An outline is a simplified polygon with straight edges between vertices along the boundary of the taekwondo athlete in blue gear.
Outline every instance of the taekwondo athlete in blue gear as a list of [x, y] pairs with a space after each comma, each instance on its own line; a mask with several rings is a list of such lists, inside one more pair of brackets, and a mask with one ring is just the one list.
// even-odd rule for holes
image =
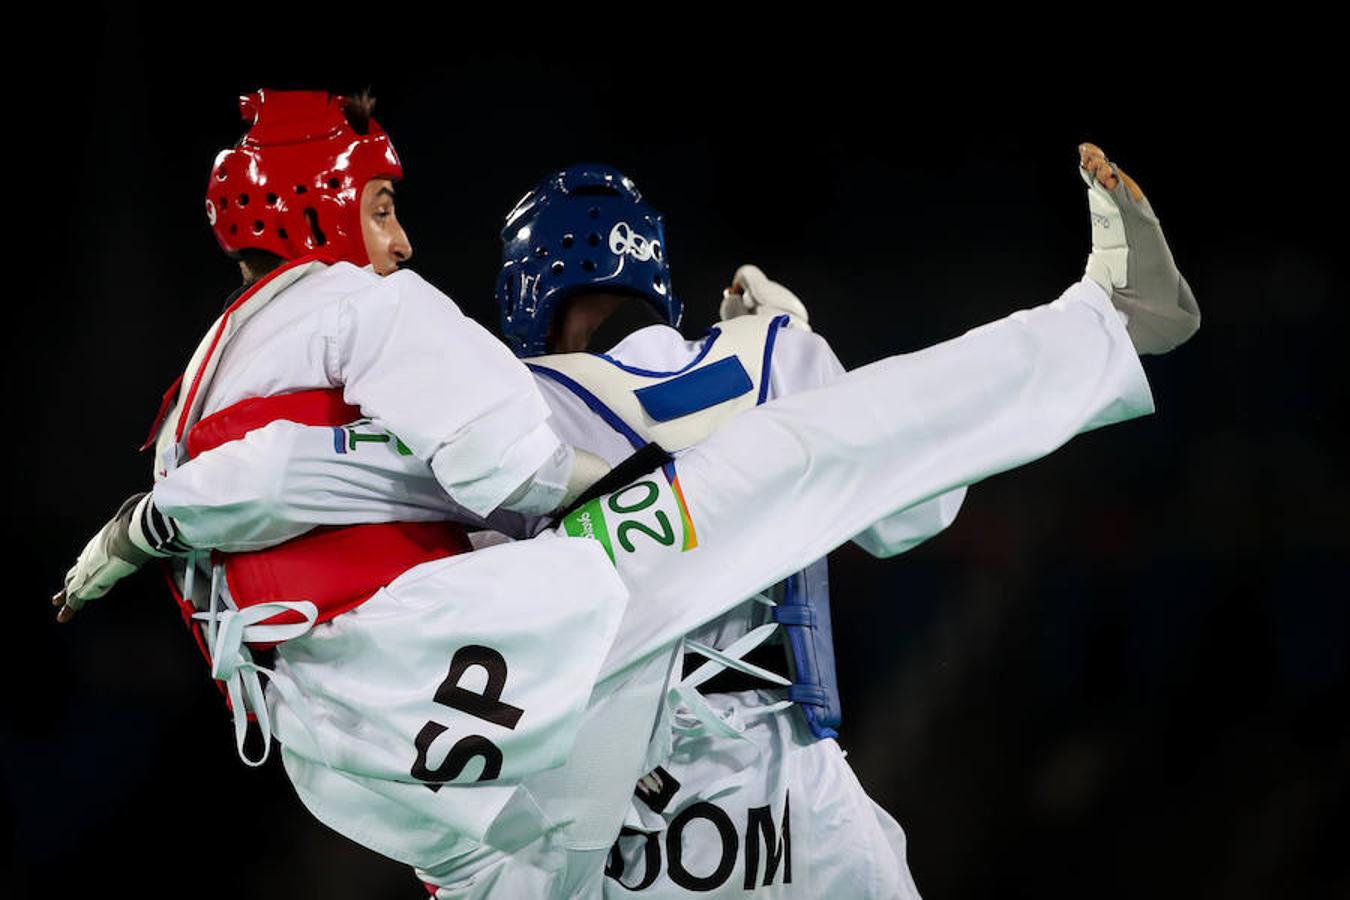
[[684, 306], [672, 293], [665, 249], [664, 216], [642, 200], [635, 183], [614, 168], [601, 165], [576, 165], [548, 176], [509, 212], [502, 233], [502, 262], [496, 292], [504, 338], [520, 358], [549, 353], [548, 338], [552, 324], [562, 302], [583, 291], [610, 289], [646, 298], [664, 323], [679, 328]]
[[[653, 440], [672, 452], [686, 448], [732, 412], [768, 399], [774, 344], [788, 317], [712, 327], [697, 358], [679, 371], [662, 372], [629, 367], [600, 353], [643, 326], [661, 323], [678, 329], [684, 306], [672, 289], [662, 214], [644, 201], [634, 181], [610, 166], [583, 163], [549, 175], [515, 206], [502, 229], [502, 262], [496, 292], [504, 338], [518, 356], [539, 358], [530, 368], [578, 395], [637, 449]], [[835, 738], [841, 717], [831, 632], [827, 561], [820, 559], [775, 588], [771, 618], [783, 629], [789, 678], [788, 698], [799, 706], [814, 737]], [[597, 313], [598, 323], [583, 346], [560, 346], [560, 321], [570, 316], [569, 300], [596, 292], [641, 298], [646, 304], [611, 304]], [[544, 356], [557, 349], [599, 352], [600, 363]], [[747, 344], [746, 351], [724, 355], [712, 352], [717, 344]], [[728, 342], [727, 330], [750, 331], [744, 325], [758, 325], [757, 333]], [[701, 421], [702, 427], [675, 429]], [[746, 369], [749, 361], [757, 379]]]

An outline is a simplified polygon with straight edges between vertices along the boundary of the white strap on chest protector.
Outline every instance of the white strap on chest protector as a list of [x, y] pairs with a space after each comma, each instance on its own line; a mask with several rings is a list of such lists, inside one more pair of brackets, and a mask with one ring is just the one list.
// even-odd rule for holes
[[[710, 705], [698, 688], [724, 670], [731, 669], [781, 687], [788, 687], [793, 683], [781, 675], [745, 661], [742, 657], [772, 637], [780, 626], [775, 622], [770, 622], [753, 629], [724, 649], [719, 650], [687, 638], [682, 642], [686, 651], [699, 654], [707, 660], [670, 690], [667, 701], [673, 706], [682, 706], [692, 719], [681, 724], [677, 715], [676, 728], [687, 733], [702, 732], [733, 738], [744, 738], [742, 731], [731, 724]], [[792, 706], [791, 699], [754, 707], [748, 714], [757, 715], [770, 714]], [[773, 601], [760, 593], [752, 599], [773, 607]]]
[[[213, 585], [211, 611], [194, 614], [193, 618], [207, 621], [212, 663], [212, 677], [225, 683], [231, 706], [238, 754], [243, 763], [252, 767], [262, 766], [269, 755], [272, 737], [270, 716], [265, 700], [260, 676], [274, 676], [272, 671], [253, 662], [251, 654], [244, 645], [249, 642], [280, 642], [296, 638], [308, 632], [317, 620], [318, 608], [310, 601], [285, 601], [262, 603], [239, 610], [216, 611], [216, 591]], [[249, 711], [256, 715], [263, 739], [263, 751], [256, 760], [247, 756], [244, 748]], [[299, 623], [266, 625], [260, 623], [286, 610], [297, 613], [305, 618]], [[271, 679], [280, 687], [282, 682]]]

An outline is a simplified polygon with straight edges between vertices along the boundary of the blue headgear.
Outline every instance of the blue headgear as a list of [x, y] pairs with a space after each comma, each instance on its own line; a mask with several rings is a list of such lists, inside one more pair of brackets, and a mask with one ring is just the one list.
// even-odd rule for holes
[[502, 229], [502, 263], [496, 290], [503, 335], [518, 357], [545, 354], [550, 322], [564, 299], [588, 289], [600, 289], [637, 294], [647, 299], [670, 325], [679, 326], [683, 304], [671, 293], [662, 215], [643, 201], [633, 181], [609, 165], [575, 165], [547, 177], [515, 206]]

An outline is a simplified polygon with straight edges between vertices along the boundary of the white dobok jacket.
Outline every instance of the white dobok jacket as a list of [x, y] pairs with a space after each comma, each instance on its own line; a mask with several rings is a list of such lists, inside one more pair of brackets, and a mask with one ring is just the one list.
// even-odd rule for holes
[[[555, 833], [558, 853], [603, 853], [617, 832], [635, 779], [647, 770], [648, 750], [680, 639], [852, 537], [875, 552], [899, 552], [947, 525], [968, 484], [1047, 454], [1078, 433], [1153, 411], [1148, 384], [1120, 318], [1101, 289], [1085, 279], [1052, 303], [1017, 313], [925, 350], [890, 358], [843, 375], [824, 342], [786, 330], [767, 374], [745, 364], [753, 384], [751, 405], [680, 455], [666, 478], [650, 478], [649, 501], [623, 490], [591, 503], [609, 512], [613, 532], [560, 541], [577, 528], [550, 530], [536, 538], [416, 566], [360, 607], [282, 644], [269, 702], [288, 773], [307, 806], [327, 825], [389, 856], [427, 869], [461, 857], [469, 869]], [[193, 545], [248, 549], [286, 539], [314, 525], [454, 516], [441, 487], [478, 515], [513, 489], [477, 490], [493, 475], [461, 477], [451, 461], [476, 457], [443, 450], [482, 446], [471, 438], [394, 419], [367, 401], [377, 397], [444, 423], [461, 402], [495, 434], [518, 434], [520, 445], [554, 451], [535, 435], [550, 424], [563, 440], [615, 461], [632, 449], [592, 408], [554, 381], [535, 383], [511, 360], [507, 380], [549, 400], [536, 406], [469, 366], [453, 388], [404, 366], [403, 380], [346, 390], [378, 420], [349, 428], [389, 429], [412, 453], [401, 455], [397, 441], [367, 442], [347, 459], [336, 460], [334, 430], [276, 422], [172, 470], [155, 487], [155, 502]], [[447, 659], [467, 642], [499, 651], [509, 669], [499, 698], [521, 713], [486, 724], [444, 703]], [[497, 778], [480, 783], [486, 762], [431, 784], [410, 775], [413, 736], [434, 735], [432, 767], [465, 732], [499, 750]], [[642, 351], [642, 365], [677, 371], [701, 350], [665, 329], [644, 329], [614, 348], [615, 360]], [[454, 351], [453, 331], [412, 340], [425, 357]], [[642, 541], [640, 534], [660, 534], [657, 521], [683, 523], [684, 541]], [[332, 297], [337, 322], [358, 313]], [[307, 351], [312, 360], [326, 360], [327, 342]], [[764, 380], [775, 399], [755, 407]]]

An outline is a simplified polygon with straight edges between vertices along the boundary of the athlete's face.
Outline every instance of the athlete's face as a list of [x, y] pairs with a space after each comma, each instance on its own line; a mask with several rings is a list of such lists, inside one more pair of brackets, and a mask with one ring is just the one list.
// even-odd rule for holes
[[383, 276], [393, 272], [412, 255], [412, 246], [396, 216], [394, 186], [390, 179], [371, 179], [363, 188], [360, 200], [362, 231], [365, 248], [375, 272]]

